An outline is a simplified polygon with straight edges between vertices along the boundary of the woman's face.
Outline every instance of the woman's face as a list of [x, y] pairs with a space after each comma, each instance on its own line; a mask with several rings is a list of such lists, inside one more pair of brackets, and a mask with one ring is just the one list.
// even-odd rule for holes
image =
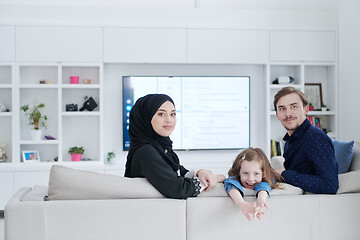
[[175, 127], [176, 123], [176, 111], [174, 105], [169, 101], [167, 101], [162, 104], [153, 117], [151, 121], [151, 124], [155, 132], [159, 135], [163, 137], [169, 137], [173, 131]]

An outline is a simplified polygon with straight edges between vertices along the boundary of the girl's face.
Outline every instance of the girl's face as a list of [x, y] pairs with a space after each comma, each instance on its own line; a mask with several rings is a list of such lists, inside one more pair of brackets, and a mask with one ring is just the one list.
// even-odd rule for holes
[[261, 166], [260, 161], [256, 160], [250, 161], [245, 160], [241, 163], [239, 175], [241, 183], [245, 188], [254, 189], [255, 186], [262, 181], [263, 177], [263, 173], [261, 169]]
[[153, 117], [151, 121], [151, 124], [155, 132], [159, 135], [163, 137], [169, 137], [173, 131], [175, 127], [176, 123], [176, 111], [174, 106], [170, 101], [166, 101], [166, 102], [162, 104]]

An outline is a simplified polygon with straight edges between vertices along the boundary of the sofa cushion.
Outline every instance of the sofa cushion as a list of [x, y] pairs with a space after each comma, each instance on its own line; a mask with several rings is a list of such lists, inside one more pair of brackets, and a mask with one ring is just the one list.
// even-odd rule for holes
[[349, 171], [350, 166], [352, 158], [353, 153], [354, 141], [347, 141], [333, 140], [334, 147], [335, 151], [335, 156], [339, 166], [338, 171], [339, 174], [344, 173]]
[[134, 198], [165, 198], [144, 178], [127, 178], [119, 176], [98, 173], [73, 169], [58, 165], [53, 165], [50, 172], [48, 195], [48, 200], [74, 200], [97, 199], [112, 199], [125, 198], [129, 199]]

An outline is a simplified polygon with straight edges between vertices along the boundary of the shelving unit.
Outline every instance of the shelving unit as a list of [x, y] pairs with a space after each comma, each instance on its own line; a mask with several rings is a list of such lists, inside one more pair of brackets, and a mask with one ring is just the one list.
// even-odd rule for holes
[[[13, 162], [22, 165], [22, 151], [28, 151], [33, 150], [39, 151], [40, 159], [40, 163], [55, 163], [70, 164], [71, 160], [67, 150], [73, 146], [83, 146], [85, 150], [82, 158], [88, 160], [76, 164], [102, 163], [102, 128], [101, 124], [102, 118], [102, 85], [103, 67], [102, 63], [96, 64], [36, 63], [19, 63], [16, 67], [17, 76], [16, 83], [14, 88], [17, 96], [15, 103], [17, 109], [26, 104], [30, 106], [37, 104], [44, 103], [45, 107], [42, 112], [48, 119], [46, 124], [47, 128], [43, 129], [44, 135], [49, 135], [55, 138], [55, 140], [45, 140], [37, 141], [31, 140], [30, 133], [30, 129], [27, 118], [22, 111], [18, 111], [18, 121], [17, 125], [19, 130], [18, 139], [16, 139], [17, 150], [16, 157]], [[92, 97], [98, 105], [92, 112], [87, 111], [69, 112], [66, 111], [66, 104], [77, 104], [79, 109], [83, 106], [85, 96]], [[69, 78], [74, 75], [80, 77], [80, 84], [70, 84]], [[40, 84], [40, 81], [46, 81], [46, 84]], [[82, 83], [86, 78], [86, 84]]]
[[[270, 156], [270, 142], [271, 139], [281, 142], [283, 137], [286, 133], [286, 131], [277, 118], [276, 115], [273, 104], [273, 99], [276, 93], [282, 88], [286, 86], [292, 86], [304, 92], [306, 82], [307, 83], [321, 83], [323, 103], [327, 106], [328, 110], [326, 111], [310, 111], [308, 116], [320, 117], [322, 128], [327, 130], [330, 137], [337, 138], [338, 136], [338, 113], [337, 98], [338, 100], [337, 92], [336, 65], [334, 62], [324, 63], [298, 62], [300, 63], [270, 63], [267, 67], [268, 75], [267, 73], [266, 87], [267, 91], [266, 96], [267, 106], [267, 139], [269, 144], [269, 148], [267, 150], [267, 155]], [[290, 76], [294, 77], [294, 83], [290, 84], [273, 84], [273, 81], [280, 76]]]
[[4, 142], [7, 144], [5, 149], [7, 156], [6, 160], [2, 159], [1, 161], [7, 163], [11, 163], [13, 160], [13, 140], [12, 136], [14, 125], [13, 126], [14, 112], [13, 113], [14, 105], [14, 99], [13, 101], [14, 96], [13, 92], [14, 84], [14, 63], [0, 63], [0, 104], [10, 112], [0, 112], [0, 132], [2, 133], [0, 136], [0, 144]]

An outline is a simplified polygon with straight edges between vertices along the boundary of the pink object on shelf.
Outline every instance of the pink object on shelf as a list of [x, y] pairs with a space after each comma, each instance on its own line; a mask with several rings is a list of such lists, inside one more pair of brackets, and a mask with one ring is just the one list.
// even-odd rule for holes
[[79, 82], [79, 76], [70, 76], [70, 84], [78, 84]]
[[81, 161], [81, 155], [83, 154], [71, 154], [71, 157], [72, 161]]

